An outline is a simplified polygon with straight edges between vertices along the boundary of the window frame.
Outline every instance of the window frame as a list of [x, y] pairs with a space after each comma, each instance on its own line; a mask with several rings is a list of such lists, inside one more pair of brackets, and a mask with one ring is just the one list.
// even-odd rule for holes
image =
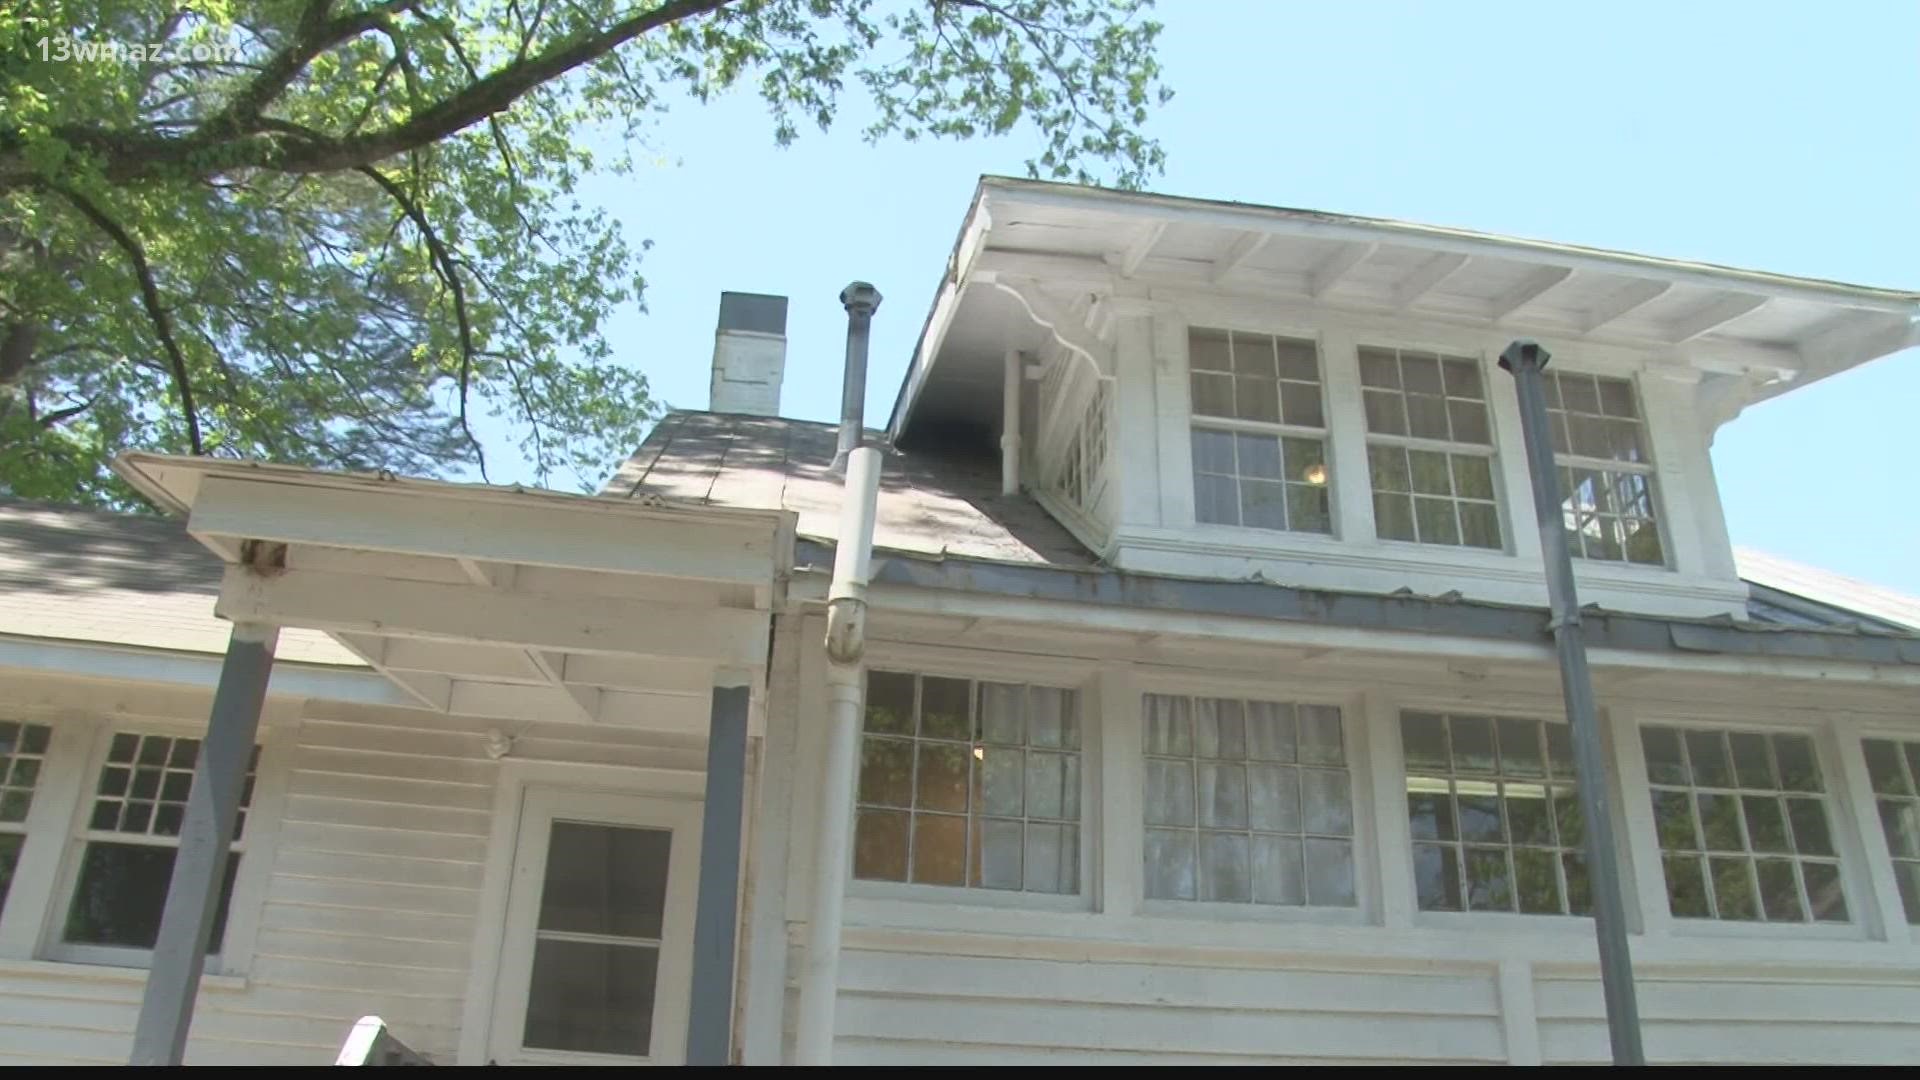
[[[1903, 928], [1908, 941], [1920, 942], [1920, 922], [1908, 918], [1905, 897], [1899, 886], [1899, 864], [1920, 862], [1914, 856], [1904, 856], [1895, 851], [1886, 831], [1878, 803], [1884, 798], [1909, 798], [1905, 796], [1884, 796], [1874, 788], [1871, 768], [1865, 745], [1869, 740], [1920, 745], [1920, 734], [1886, 724], [1883, 717], [1842, 727], [1842, 754], [1849, 758], [1844, 764], [1858, 767], [1858, 772], [1849, 771], [1849, 778], [1858, 777], [1858, 783], [1851, 786], [1850, 816], [1861, 822], [1863, 855], [1867, 880], [1880, 922], [1880, 940], [1900, 941]], [[1916, 793], [1912, 800], [1920, 803], [1920, 775], [1915, 775]], [[1908, 770], [1915, 771], [1909, 758]]]
[[[1563, 520], [1574, 491], [1569, 481], [1575, 469], [1598, 473], [1627, 473], [1642, 476], [1662, 557], [1658, 563], [1641, 562], [1625, 558], [1613, 559], [1589, 557], [1582, 553], [1582, 545], [1570, 540], [1568, 547], [1576, 566], [1606, 566], [1645, 571], [1675, 571], [1677, 567], [1668, 509], [1660, 482], [1654, 428], [1647, 410], [1647, 395], [1638, 374], [1576, 367], [1548, 370], [1543, 388], [1549, 424], [1548, 440], [1553, 446], [1553, 460], [1561, 496]], [[1561, 403], [1558, 411], [1564, 418], [1566, 411], [1559, 380], [1561, 376], [1578, 376], [1595, 380], [1597, 394], [1599, 380], [1623, 381], [1631, 390], [1645, 461], [1631, 462], [1573, 454], [1571, 428], [1562, 423], [1568, 442], [1568, 451], [1562, 452], [1553, 436], [1556, 399]]]
[[[42, 909], [35, 956], [57, 962], [98, 967], [144, 969], [151, 965], [151, 950], [64, 941], [64, 927], [90, 839], [106, 839], [106, 834], [92, 835], [88, 825], [99, 776], [105, 766], [114, 736], [123, 733], [205, 740], [206, 725], [145, 716], [118, 716], [94, 721], [86, 735], [83, 763], [71, 790], [62, 799], [64, 814], [58, 866], [50, 893]], [[241, 858], [229, 904], [222, 948], [207, 954], [206, 972], [218, 975], [244, 975], [251, 967], [261, 912], [272, 871], [290, 766], [291, 725], [272, 723], [263, 714], [255, 742], [260, 756], [254, 774], [255, 789], [241, 834], [230, 850], [234, 856], [253, 851], [265, 857]]]
[[[1334, 470], [1335, 417], [1339, 409], [1330, 392], [1328, 345], [1323, 332], [1278, 328], [1255, 329], [1235, 320], [1199, 322], [1189, 319], [1182, 324], [1181, 345], [1185, 359], [1186, 414], [1183, 434], [1188, 443], [1186, 484], [1197, 529], [1229, 529], [1239, 535], [1332, 541], [1343, 539]], [[1277, 420], [1271, 422], [1203, 414], [1194, 404], [1193, 383], [1196, 372], [1212, 372], [1192, 366], [1194, 337], [1207, 333], [1259, 337], [1309, 344], [1313, 350], [1317, 393], [1322, 423], [1316, 428]], [[1244, 434], [1275, 438], [1283, 476], [1271, 482], [1281, 485], [1282, 510], [1288, 525], [1278, 529], [1245, 524], [1240, 501], [1240, 482], [1247, 478], [1236, 466], [1232, 478], [1235, 482], [1237, 521], [1232, 523], [1207, 521], [1200, 518], [1200, 470], [1191, 450], [1194, 434], [1202, 430], [1235, 436]], [[1284, 442], [1289, 439], [1310, 440], [1319, 443], [1321, 463], [1327, 474], [1326, 482], [1316, 485], [1287, 480]], [[1293, 512], [1286, 504], [1288, 487], [1318, 488], [1325, 496], [1326, 530], [1299, 529], [1292, 526]], [[1276, 393], [1281, 383], [1294, 382], [1276, 372]], [[1237, 382], [1239, 373], [1229, 370], [1226, 374]], [[1208, 476], [1226, 475], [1209, 471]], [[1276, 397], [1276, 410], [1282, 406]]]
[[[485, 893], [490, 907], [477, 922], [476, 950], [492, 948], [492, 963], [475, 962], [466, 1003], [461, 1044], [460, 1064], [543, 1065], [684, 1065], [687, 1022], [691, 1007], [692, 952], [704, 803], [658, 791], [619, 791], [526, 779], [510, 785], [510, 821], [496, 821]], [[540, 898], [552, 825], [558, 819], [672, 831], [672, 839], [649, 1051], [645, 1057], [522, 1046]], [[484, 975], [489, 992], [477, 996], [470, 987]], [[535, 854], [540, 873], [519, 873]], [[503, 873], [501, 865], [501, 828], [506, 830]], [[502, 799], [495, 799], [496, 820], [503, 812]]]
[[[1767, 712], [1732, 719], [1723, 714], [1691, 715], [1678, 710], [1637, 708], [1622, 727], [1633, 735], [1608, 762], [1618, 770], [1621, 758], [1631, 756], [1636, 783], [1628, 790], [1619, 792], [1622, 811], [1632, 824], [1626, 839], [1631, 851], [1645, 859], [1650, 873], [1631, 899], [1640, 903], [1642, 920], [1662, 928], [1662, 934], [1676, 940], [1726, 938], [1871, 941], [1888, 919], [1866, 870], [1866, 857], [1853, 783], [1843, 766], [1833, 724], [1824, 718], [1814, 723], [1798, 722]], [[1670, 908], [1664, 865], [1652, 803], [1654, 785], [1646, 768], [1644, 730], [1651, 727], [1765, 734], [1795, 734], [1809, 737], [1825, 787], [1822, 797], [1828, 801], [1829, 823], [1849, 912], [1847, 922], [1737, 920], [1672, 915]]]
[[[1361, 333], [1352, 337], [1352, 372], [1359, 433], [1366, 455], [1363, 465], [1366, 495], [1374, 521], [1373, 541], [1410, 551], [1448, 551], [1487, 556], [1512, 556], [1515, 552], [1515, 519], [1509, 504], [1505, 479], [1503, 433], [1494, 399], [1494, 382], [1485, 350], [1407, 343], [1394, 335]], [[1460, 502], [1491, 503], [1496, 516], [1497, 545], [1489, 546], [1418, 539], [1418, 510], [1410, 478], [1407, 492], [1384, 492], [1408, 499], [1414, 508], [1415, 539], [1383, 536], [1376, 501], [1382, 492], [1373, 481], [1372, 452], [1375, 445], [1398, 448], [1404, 452], [1419, 451], [1482, 458], [1487, 462], [1491, 498], [1463, 500], [1456, 492], [1445, 497], [1453, 505], [1456, 529], [1459, 523]], [[1389, 388], [1373, 387], [1365, 381], [1364, 354], [1369, 351], [1392, 353], [1401, 386], [1390, 391], [1403, 401], [1407, 395], [1402, 360], [1405, 353], [1431, 354], [1441, 363], [1443, 381], [1445, 362], [1450, 359], [1472, 362], [1479, 378], [1488, 439], [1485, 445], [1424, 437], [1407, 434], [1373, 432], [1366, 414], [1367, 393]], [[1443, 390], [1442, 403], [1457, 400]], [[1449, 460], [1450, 489], [1456, 485]]]
[[[1153, 921], [1182, 922], [1201, 927], [1241, 925], [1323, 925], [1379, 928], [1385, 888], [1379, 872], [1379, 832], [1375, 802], [1374, 745], [1366, 694], [1344, 688], [1330, 692], [1308, 679], [1274, 679], [1212, 671], [1197, 675], [1170, 671], [1144, 671], [1129, 679], [1122, 718], [1103, 708], [1108, 723], [1124, 723], [1125, 775], [1108, 777], [1121, 796], [1108, 807], [1123, 816], [1102, 828], [1126, 830], [1131, 842], [1123, 848], [1131, 863], [1119, 869], [1131, 879], [1136, 911], [1128, 912]], [[1331, 706], [1341, 710], [1353, 819], [1355, 903], [1345, 907], [1275, 905], [1249, 902], [1147, 898], [1145, 867], [1145, 806], [1147, 777], [1144, 723], [1145, 702], [1149, 694], [1220, 697]]]

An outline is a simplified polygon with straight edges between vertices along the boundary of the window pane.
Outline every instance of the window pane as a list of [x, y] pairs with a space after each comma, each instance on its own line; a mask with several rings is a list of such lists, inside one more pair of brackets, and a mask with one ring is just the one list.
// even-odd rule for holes
[[1400, 382], [1398, 359], [1393, 351], [1362, 346], [1358, 351], [1362, 384], [1369, 387], [1399, 388]]
[[1453, 503], [1450, 499], [1416, 497], [1414, 501], [1415, 518], [1418, 536], [1421, 542], [1427, 543], [1456, 545], [1461, 542]]
[[1691, 731], [1686, 734], [1686, 746], [1695, 786], [1730, 787], [1734, 785], [1733, 773], [1722, 733], [1715, 731]]
[[1537, 784], [1508, 783], [1502, 785], [1509, 828], [1513, 842], [1517, 844], [1550, 845], [1554, 843], [1552, 817], [1545, 787]]
[[1147, 791], [1145, 803], [1145, 819], [1147, 823], [1163, 825], [1193, 825], [1195, 813], [1193, 767], [1189, 762], [1151, 759], [1147, 762]]
[[1195, 427], [1191, 432], [1193, 468], [1198, 472], [1214, 474], [1231, 475], [1237, 473], [1235, 457], [1235, 436], [1230, 433]]
[[1249, 822], [1251, 827], [1258, 830], [1298, 833], [1302, 830], [1300, 789], [1297, 769], [1257, 765], [1248, 767], [1249, 787]]
[[543, 939], [536, 941], [522, 1044], [534, 1048], [641, 1056], [649, 1052], [659, 953], [657, 947]]
[[1902, 767], [1901, 755], [1896, 744], [1888, 740], [1866, 739], [1862, 743], [1872, 787], [1877, 794], [1906, 795], [1914, 794]]
[[972, 738], [971, 703], [971, 683], [967, 680], [926, 676], [921, 679], [921, 710], [920, 735], [929, 738], [963, 740]]
[[1200, 823], [1203, 827], [1247, 828], [1248, 820], [1245, 766], [1238, 765], [1219, 765], [1203, 763], [1198, 768]]
[[1024, 755], [1020, 750], [1009, 748], [982, 748], [975, 771], [981, 789], [978, 795], [978, 812], [993, 816], [1018, 818], [1026, 813]]
[[1321, 486], [1297, 484], [1287, 484], [1286, 488], [1288, 520], [1293, 531], [1326, 533], [1331, 531], [1330, 507], [1328, 489]]
[[1451, 423], [1453, 441], [1486, 446], [1493, 445], [1485, 404], [1478, 402], [1454, 400], [1448, 402], [1447, 408]]
[[1449, 427], [1448, 412], [1445, 399], [1415, 394], [1409, 394], [1406, 399], [1409, 433], [1412, 437], [1445, 441], [1449, 438]]
[[1516, 890], [1519, 910], [1524, 913], [1558, 914], [1562, 909], [1558, 871], [1558, 859], [1553, 851], [1518, 848], [1513, 853]]
[[1238, 833], [1215, 833], [1203, 832], [1200, 839], [1202, 900], [1246, 902], [1251, 900], [1251, 857], [1249, 836]]
[[1061, 894], [1078, 892], [1079, 884], [1078, 855], [1078, 828], [1066, 825], [1032, 823], [1027, 826], [1025, 888], [1030, 891]]
[[1703, 860], [1697, 856], [1681, 856], [1669, 855], [1662, 858], [1669, 897], [1670, 913], [1676, 917], [1712, 917], [1706, 891]]
[[1642, 729], [1642, 737], [1650, 782], [1662, 784], [1684, 784], [1689, 781], [1680, 746], [1679, 732], [1669, 728], [1648, 727]]
[[667, 830], [555, 821], [551, 827], [538, 926], [542, 930], [658, 939], [662, 928], [671, 833]]
[[1414, 541], [1418, 539], [1414, 522], [1412, 501], [1408, 496], [1385, 494], [1375, 494], [1374, 499], [1376, 534], [1383, 539]]
[[1702, 793], [1696, 797], [1705, 846], [1709, 851], [1745, 851], [1740, 822], [1740, 804], [1735, 796], [1729, 795]]
[[1394, 435], [1405, 435], [1408, 430], [1403, 398], [1400, 394], [1368, 390], [1363, 397], [1365, 419], [1368, 431], [1375, 434]]
[[1412, 489], [1415, 493], [1446, 496], [1452, 493], [1450, 476], [1451, 468], [1447, 455], [1443, 453], [1415, 450], [1408, 452]]
[[858, 802], [865, 804], [905, 807], [912, 806], [913, 744], [911, 740], [868, 736], [863, 740]]
[[1590, 886], [1583, 854], [1569, 853], [1562, 856], [1562, 867], [1565, 878], [1569, 913], [1577, 915], [1590, 915], [1592, 908]]
[[1234, 379], [1234, 410], [1231, 415], [1239, 419], [1267, 423], [1276, 423], [1280, 421], [1279, 404], [1279, 384], [1271, 378], [1239, 376]]
[[1305, 841], [1308, 902], [1316, 906], [1352, 906], [1356, 901], [1351, 843], [1347, 841], [1309, 838]]
[[1321, 427], [1325, 425], [1318, 387], [1301, 382], [1286, 382], [1282, 385], [1282, 423], [1307, 427]]
[[1513, 911], [1513, 897], [1512, 882], [1507, 860], [1507, 851], [1503, 848], [1480, 848], [1470, 847], [1465, 850], [1467, 901], [1470, 910]]
[[1181, 756], [1192, 754], [1191, 719], [1190, 699], [1179, 696], [1149, 694], [1145, 696], [1146, 722], [1146, 753]]
[[1078, 749], [1080, 745], [1077, 715], [1073, 707], [1072, 694], [1068, 691], [1053, 687], [1034, 686], [1029, 688], [1028, 697], [1032, 746]]
[[1340, 709], [1336, 706], [1320, 705], [1302, 705], [1298, 707], [1299, 729], [1299, 760], [1306, 764], [1339, 765], [1345, 762]]
[[1189, 334], [1189, 367], [1198, 370], [1231, 371], [1231, 359], [1227, 332], [1218, 330], [1194, 329]]
[[1295, 742], [1295, 714], [1292, 706], [1284, 703], [1250, 702], [1246, 704], [1247, 735], [1249, 757], [1255, 760], [1278, 762], [1291, 762], [1296, 759]]
[[879, 671], [871, 671], [868, 676], [864, 724], [866, 731], [905, 735], [913, 733], [914, 681], [913, 675]]
[[1455, 492], [1465, 498], [1492, 500], [1494, 495], [1491, 473], [1491, 459], [1469, 455], [1455, 455], [1451, 457]]
[[922, 742], [918, 746], [915, 809], [965, 814], [968, 809], [968, 772], [971, 755], [966, 745]]
[[1023, 874], [1024, 828], [1019, 821], [989, 820], [981, 823], [982, 840], [974, 880], [974, 884], [988, 888], [1017, 890], [1022, 887]]
[[1450, 723], [1452, 743], [1453, 765], [1455, 771], [1465, 773], [1493, 773], [1496, 768], [1496, 754], [1492, 720], [1486, 717], [1453, 716]]
[[1200, 698], [1194, 702], [1194, 722], [1196, 755], [1203, 758], [1239, 760], [1246, 756], [1246, 738], [1244, 712], [1240, 702], [1229, 699]]
[[959, 816], [915, 813], [912, 824], [913, 844], [911, 868], [911, 879], [917, 883], [963, 885], [966, 878], [966, 844], [967, 818]]
[[1145, 876], [1146, 894], [1148, 898], [1193, 900], [1197, 898], [1197, 877], [1194, 848], [1194, 833], [1183, 830], [1147, 829], [1145, 840]]
[[1835, 854], [1828, 828], [1823, 802], [1818, 799], [1797, 798], [1788, 800], [1789, 816], [1796, 851], [1804, 855], [1831, 856]]
[[1237, 455], [1237, 469], [1223, 471], [1235, 471], [1242, 477], [1277, 480], [1284, 477], [1280, 453], [1280, 440], [1270, 436], [1240, 434], [1234, 437], [1233, 447]]
[[1379, 446], [1369, 446], [1370, 473], [1372, 486], [1376, 492], [1407, 492], [1411, 490], [1411, 481], [1405, 450], [1399, 447]]
[[1452, 801], [1442, 786], [1441, 791], [1408, 791], [1410, 836], [1416, 840], [1457, 840], [1453, 818]]
[[1407, 768], [1411, 771], [1438, 771], [1443, 773], [1449, 769], [1445, 721], [1439, 715], [1408, 712], [1401, 715], [1401, 727], [1403, 751]]
[[1717, 914], [1720, 919], [1752, 920], [1759, 917], [1751, 864], [1746, 858], [1714, 858], [1710, 860], [1713, 876], [1713, 890]]
[[[1016, 746], [1026, 741], [1026, 715], [1027, 695], [1025, 686], [983, 682], [979, 685], [981, 741], [985, 743]], [[1057, 737], [1058, 713], [1052, 717]], [[1059, 745], [1056, 741], [1045, 745]], [[1036, 732], [1036, 743], [1041, 741]]]
[[1567, 786], [1559, 786], [1554, 790], [1553, 801], [1557, 842], [1563, 847], [1578, 848], [1584, 844], [1583, 808], [1575, 788]]
[[1312, 341], [1281, 338], [1275, 340], [1279, 363], [1280, 378], [1307, 383], [1317, 383], [1319, 379], [1316, 346]]
[[1223, 417], [1233, 417], [1233, 399], [1234, 381], [1231, 375], [1195, 372], [1191, 377], [1192, 411], [1197, 415]]
[[1286, 508], [1286, 486], [1278, 482], [1246, 479], [1239, 484], [1240, 506], [1240, 524], [1252, 528], [1282, 530], [1287, 527]]
[[[156, 938], [175, 856], [173, 847], [95, 841], [87, 843], [64, 929], [64, 938], [67, 942], [151, 949]], [[241, 856], [229, 856], [208, 952], [217, 952], [224, 933], [228, 907]]]
[[1463, 839], [1493, 843], [1504, 842], [1506, 838], [1502, 823], [1499, 800], [1491, 783], [1476, 783], [1471, 785], [1475, 792], [1469, 793], [1469, 785], [1463, 782], [1459, 787], [1457, 802], [1459, 826]]
[[1035, 752], [1028, 754], [1026, 809], [1027, 817], [1060, 820], [1077, 820], [1079, 816], [1079, 760], [1077, 755]]
[[17, 863], [20, 850], [26, 837], [19, 834], [0, 834], [0, 911], [3, 911], [6, 899]]
[[1920, 858], [1920, 803], [1907, 800], [1880, 799], [1877, 803], [1889, 851], [1897, 858]]
[[1775, 735], [1772, 740], [1783, 786], [1789, 790], [1815, 792], [1824, 790], [1811, 742], [1807, 737], [1795, 735]]
[[1830, 863], [1806, 862], [1801, 864], [1805, 876], [1807, 893], [1813, 909], [1813, 917], [1819, 921], [1846, 922], [1849, 918], [1847, 905], [1841, 884], [1838, 866]]
[[1441, 395], [1443, 391], [1438, 358], [1431, 354], [1408, 353], [1403, 351], [1401, 355], [1401, 366], [1405, 389], [1411, 394]]
[[1422, 910], [1461, 910], [1461, 884], [1455, 848], [1445, 845], [1415, 843], [1413, 847], [1416, 887], [1419, 906]]
[[1306, 903], [1306, 883], [1302, 861], [1302, 841], [1296, 838], [1255, 835], [1253, 839], [1253, 900], [1258, 903], [1296, 906]]
[[1792, 861], [1779, 859], [1763, 859], [1756, 862], [1762, 910], [1769, 921], [1805, 921], [1798, 884]]
[[1751, 788], [1774, 789], [1777, 783], [1773, 770], [1766, 738], [1758, 734], [1743, 732], [1728, 733], [1736, 775], [1741, 786]]
[[1540, 725], [1537, 721], [1515, 718], [1500, 718], [1497, 725], [1501, 770], [1505, 777], [1541, 777], [1546, 775], [1540, 742]]
[[1215, 524], [1236, 525], [1240, 524], [1237, 483], [1230, 478], [1201, 475], [1195, 475], [1195, 505], [1196, 521], [1203, 524]]
[[910, 814], [903, 812], [860, 809], [857, 815], [854, 858], [854, 873], [857, 878], [872, 880], [905, 881], [907, 876], [907, 855]]
[[1685, 792], [1657, 790], [1652, 793], [1656, 830], [1661, 848], [1666, 851], [1699, 850], [1701, 846], [1695, 823], [1693, 799]]
[[1349, 780], [1346, 773], [1318, 769], [1301, 771], [1303, 809], [1305, 832], [1327, 836], [1352, 836], [1353, 824]]

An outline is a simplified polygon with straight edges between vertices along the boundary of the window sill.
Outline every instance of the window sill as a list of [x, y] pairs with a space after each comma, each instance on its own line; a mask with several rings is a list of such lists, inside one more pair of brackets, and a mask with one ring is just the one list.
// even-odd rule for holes
[[846, 894], [849, 899], [861, 899], [885, 902], [904, 902], [1001, 910], [1088, 913], [1093, 909], [1090, 900], [1084, 893], [1063, 894], [902, 883], [854, 879], [849, 881]]
[[[148, 972], [144, 966], [126, 966], [51, 960], [6, 959], [0, 959], [0, 977], [67, 980], [76, 982], [111, 983], [130, 985], [144, 985]], [[228, 993], [245, 992], [248, 988], [248, 979], [243, 976], [210, 974], [203, 974], [200, 982], [202, 989]]]

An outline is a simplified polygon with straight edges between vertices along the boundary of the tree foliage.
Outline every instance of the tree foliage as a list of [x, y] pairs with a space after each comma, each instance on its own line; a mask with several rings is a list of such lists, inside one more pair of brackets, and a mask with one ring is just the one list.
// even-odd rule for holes
[[1026, 132], [1036, 139], [1030, 174], [1136, 187], [1161, 166], [1161, 149], [1139, 129], [1165, 95], [1144, 0], [17, 0], [0, 11], [0, 491], [27, 497], [123, 503], [131, 498], [105, 468], [112, 455], [131, 447], [419, 474], [487, 472], [475, 421], [499, 416], [542, 484], [564, 473], [590, 488], [633, 446], [655, 409], [643, 374], [620, 363], [602, 330], [614, 310], [643, 301], [642, 250], [575, 191], [589, 171], [627, 169], [631, 147], [661, 110], [743, 88], [763, 98], [782, 144], [857, 101], [867, 139], [965, 138]]

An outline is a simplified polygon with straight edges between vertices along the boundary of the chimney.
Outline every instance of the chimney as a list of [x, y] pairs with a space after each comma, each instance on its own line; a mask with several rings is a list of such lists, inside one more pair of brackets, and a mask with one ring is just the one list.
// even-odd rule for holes
[[785, 359], [787, 297], [758, 294], [722, 292], [713, 358], [709, 409], [714, 412], [778, 416]]

